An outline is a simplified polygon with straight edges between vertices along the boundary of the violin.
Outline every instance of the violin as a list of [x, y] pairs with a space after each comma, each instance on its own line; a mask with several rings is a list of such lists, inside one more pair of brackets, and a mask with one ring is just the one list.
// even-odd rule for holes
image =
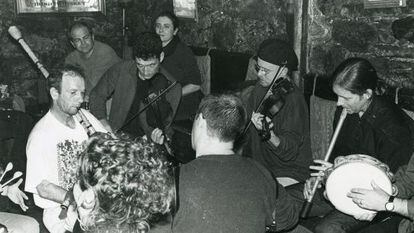
[[[258, 112], [264, 115], [262, 122], [262, 129], [258, 132], [263, 141], [269, 140], [271, 136], [270, 131], [269, 123], [265, 120], [267, 116], [271, 119], [281, 110], [285, 102], [286, 97], [289, 93], [293, 91], [294, 85], [289, 79], [284, 77], [280, 77], [282, 72], [286, 67], [285, 65], [279, 67], [272, 81], [264, 95], [260, 101], [254, 112]], [[244, 134], [245, 135], [251, 124], [251, 121], [249, 121], [242, 134], [242, 138]], [[270, 95], [267, 94], [270, 93]]]
[[148, 94], [146, 98], [144, 98], [143, 102], [148, 108], [145, 114], [146, 116], [146, 122], [150, 127], [154, 128], [158, 128], [163, 131], [164, 141], [164, 146], [166, 150], [169, 155], [173, 155], [170, 138], [166, 132], [169, 125], [172, 121], [173, 110], [170, 104], [167, 100], [164, 94], [171, 88], [176, 84], [176, 82], [172, 83], [166, 79], [155, 79], [156, 77], [152, 79], [148, 80], [149, 84]]
[[262, 120], [262, 129], [258, 132], [263, 141], [269, 140], [271, 136], [270, 133], [269, 123], [266, 121], [266, 117], [269, 117], [271, 119], [281, 110], [285, 103], [286, 97], [288, 94], [292, 92], [294, 88], [294, 84], [287, 78], [279, 78], [270, 89], [271, 93], [264, 101], [262, 107], [258, 112], [259, 112], [265, 116]]

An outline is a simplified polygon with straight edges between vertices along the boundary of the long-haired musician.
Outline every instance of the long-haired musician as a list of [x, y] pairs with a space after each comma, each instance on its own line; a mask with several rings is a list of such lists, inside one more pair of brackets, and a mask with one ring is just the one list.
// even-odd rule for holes
[[[361, 58], [349, 58], [341, 63], [333, 73], [333, 91], [338, 95], [337, 110], [335, 114], [334, 122], [335, 126], [343, 109], [347, 111], [347, 116], [342, 125], [329, 161], [315, 160], [318, 165], [310, 167], [320, 172], [312, 174], [317, 176], [323, 173], [328, 167], [332, 167], [335, 157], [355, 154], [364, 154], [372, 156], [389, 166], [392, 172], [396, 171], [400, 165], [407, 164], [412, 152], [412, 141], [411, 120], [397, 105], [381, 96], [375, 94], [378, 78], [375, 68], [368, 60]], [[385, 218], [379, 215], [371, 222], [360, 220], [371, 220], [376, 214], [350, 216], [335, 210], [329, 202], [319, 195], [315, 195], [310, 215], [317, 216], [325, 215], [323, 219], [316, 227], [315, 232], [355, 232], [363, 228], [363, 232], [392, 232], [400, 219], [393, 216]], [[296, 186], [288, 191], [299, 200], [303, 200], [302, 188]], [[314, 178], [310, 178], [305, 186], [304, 196], [309, 196]]]
[[102, 125], [92, 114], [80, 108], [83, 101], [85, 90], [85, 82], [81, 72], [75, 67], [66, 67], [58, 71], [51, 73], [48, 79], [49, 94], [52, 100], [52, 104], [48, 112], [39, 121], [32, 130], [28, 140], [26, 149], [27, 159], [27, 167], [25, 185], [25, 191], [33, 193], [35, 204], [43, 209], [43, 221], [48, 230], [52, 233], [64, 233], [66, 230], [71, 231], [76, 218], [76, 213], [70, 206], [66, 218], [63, 216], [59, 217], [62, 209], [68, 208], [69, 202], [69, 191], [76, 181], [76, 173], [78, 166], [77, 160], [79, 153], [84, 149], [84, 143], [88, 138], [88, 134], [91, 129], [83, 127], [82, 122], [75, 119], [75, 116], [81, 112], [86, 119], [82, 120], [90, 122], [95, 131], [106, 132]]

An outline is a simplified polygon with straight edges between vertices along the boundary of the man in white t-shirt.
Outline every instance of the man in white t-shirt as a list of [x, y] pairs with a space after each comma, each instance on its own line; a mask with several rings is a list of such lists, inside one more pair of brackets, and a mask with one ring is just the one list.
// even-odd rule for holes
[[[68, 67], [59, 72], [53, 73], [48, 77], [49, 92], [53, 103], [49, 111], [34, 127], [29, 137], [26, 149], [27, 159], [27, 166], [25, 190], [34, 194], [34, 200], [36, 205], [44, 209], [43, 214], [43, 221], [47, 229], [52, 233], [63, 233], [66, 231], [72, 231], [77, 215], [73, 207], [69, 207], [69, 199], [72, 187], [76, 180], [76, 171], [78, 167], [78, 156], [84, 147], [84, 143], [88, 138], [87, 130], [73, 117], [81, 111], [97, 132], [106, 132], [98, 120], [91, 114], [85, 110], [81, 110], [80, 106], [84, 99], [85, 87], [85, 82], [81, 72], [75, 67]], [[67, 217], [61, 215], [62, 208], [67, 210]]]

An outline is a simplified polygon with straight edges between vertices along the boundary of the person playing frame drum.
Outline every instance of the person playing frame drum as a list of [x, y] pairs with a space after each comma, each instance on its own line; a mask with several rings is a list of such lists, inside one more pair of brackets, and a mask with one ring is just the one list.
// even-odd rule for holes
[[[412, 132], [410, 128], [412, 121], [397, 105], [380, 96], [375, 94], [378, 77], [373, 65], [367, 59], [357, 58], [349, 58], [341, 63], [333, 73], [333, 91], [338, 95], [337, 108], [335, 113], [334, 124], [336, 125], [342, 110], [346, 110], [348, 114], [339, 133], [329, 161], [315, 160], [315, 165], [309, 167], [318, 171], [312, 176], [325, 176], [325, 171], [332, 166], [333, 161], [338, 157], [356, 154], [362, 154], [369, 155], [389, 166], [391, 172], [395, 172], [401, 165], [407, 164], [412, 152]], [[309, 216], [325, 216], [315, 227], [315, 232], [355, 232], [363, 228], [363, 232], [393, 232], [401, 218], [394, 216], [385, 216], [376, 213], [351, 216], [343, 213], [333, 208], [329, 201], [320, 195], [315, 195], [312, 208]], [[309, 195], [312, 184], [317, 178], [313, 177], [306, 181], [303, 189], [302, 183], [288, 188], [288, 192], [295, 197], [298, 202], [302, 202]]]

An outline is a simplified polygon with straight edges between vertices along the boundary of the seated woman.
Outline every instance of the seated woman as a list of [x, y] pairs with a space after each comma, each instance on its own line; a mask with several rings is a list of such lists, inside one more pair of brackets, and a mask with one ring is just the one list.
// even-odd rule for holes
[[200, 89], [201, 81], [201, 77], [197, 62], [190, 48], [180, 41], [179, 37], [177, 35], [179, 28], [179, 20], [172, 12], [161, 12], [156, 18], [155, 25], [155, 31], [160, 37], [162, 42], [164, 57], [162, 63], [162, 67], [172, 74], [182, 86], [182, 99], [175, 118], [177, 120], [183, 120], [192, 119], [192, 117], [195, 113], [202, 96]]
[[[80, 226], [84, 232], [102, 232], [144, 233], [149, 231], [150, 227], [159, 221], [169, 213], [175, 196], [174, 182], [169, 163], [165, 158], [163, 152], [153, 143], [145, 139], [138, 139], [134, 141], [127, 139], [115, 139], [107, 134], [100, 134], [89, 139], [87, 147], [80, 157], [79, 180], [74, 189], [74, 197], [77, 204]], [[81, 232], [76, 226], [74, 232]]]

